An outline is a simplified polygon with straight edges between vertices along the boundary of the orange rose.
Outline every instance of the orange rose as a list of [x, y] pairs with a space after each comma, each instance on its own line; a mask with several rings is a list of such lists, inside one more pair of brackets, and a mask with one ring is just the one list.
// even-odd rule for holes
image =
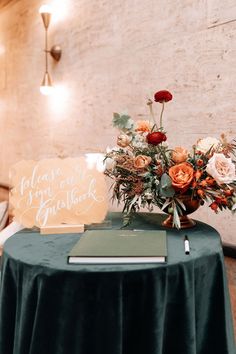
[[140, 120], [138, 121], [137, 121], [136, 125], [137, 125], [135, 130], [139, 132], [150, 132], [151, 130], [150, 124], [149, 121], [144, 120]]
[[152, 160], [151, 157], [143, 155], [139, 155], [135, 157], [134, 162], [134, 167], [140, 169], [145, 168], [150, 164]]
[[190, 184], [194, 176], [194, 171], [192, 167], [189, 163], [185, 162], [172, 166], [169, 170], [169, 175], [172, 180], [172, 184], [175, 189], [179, 191], [185, 192]]
[[181, 147], [175, 147], [175, 148], [172, 153], [172, 159], [175, 163], [179, 163], [184, 162], [187, 160], [188, 156], [188, 152], [185, 148]]

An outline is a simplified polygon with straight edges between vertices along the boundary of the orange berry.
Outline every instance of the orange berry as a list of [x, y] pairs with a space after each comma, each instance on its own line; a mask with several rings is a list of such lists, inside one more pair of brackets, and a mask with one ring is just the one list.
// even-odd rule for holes
[[198, 189], [200, 190], [197, 190], [197, 194], [201, 197], [204, 197], [205, 194], [203, 190], [202, 189]]
[[198, 170], [195, 172], [195, 177], [197, 181], [201, 176], [202, 174], [202, 171]]
[[215, 211], [216, 212], [218, 208], [218, 204], [216, 202], [212, 202], [214, 203], [210, 204], [211, 209]]
[[197, 166], [201, 167], [202, 165], [203, 167], [203, 163], [204, 163], [202, 159], [198, 159], [196, 162]]
[[214, 198], [216, 203], [219, 204], [221, 204], [221, 197], [216, 197]]
[[201, 181], [200, 185], [203, 187], [206, 187], [207, 186], [207, 182], [208, 181], [205, 180]]
[[233, 189], [228, 189], [224, 191], [224, 194], [227, 196], [231, 196], [233, 193]]
[[212, 185], [216, 182], [215, 181], [214, 179], [210, 177], [206, 177], [207, 184], [211, 186]]
[[227, 205], [227, 199], [225, 198], [221, 198], [221, 204], [226, 205]]

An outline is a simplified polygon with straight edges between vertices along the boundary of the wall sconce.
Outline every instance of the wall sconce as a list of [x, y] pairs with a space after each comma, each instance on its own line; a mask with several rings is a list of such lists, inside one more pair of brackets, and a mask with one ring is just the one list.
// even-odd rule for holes
[[51, 17], [52, 12], [50, 7], [47, 5], [42, 5], [39, 10], [40, 13], [42, 18], [45, 30], [45, 50], [44, 48], [45, 56], [45, 71], [43, 79], [40, 88], [40, 92], [45, 95], [49, 95], [51, 94], [53, 90], [53, 86], [51, 78], [48, 71], [48, 53], [52, 56], [54, 60], [58, 61], [60, 60], [62, 51], [60, 46], [58, 45], [54, 45], [49, 51], [48, 48], [48, 28], [50, 23]]

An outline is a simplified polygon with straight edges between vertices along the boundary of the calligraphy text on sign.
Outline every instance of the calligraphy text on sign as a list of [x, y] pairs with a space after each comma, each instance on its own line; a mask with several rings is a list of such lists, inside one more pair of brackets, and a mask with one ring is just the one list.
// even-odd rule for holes
[[107, 211], [107, 195], [106, 186], [103, 174], [90, 166], [88, 169], [85, 157], [71, 159], [50, 159], [38, 161], [21, 161], [12, 168], [11, 173], [12, 183], [13, 187], [10, 200], [13, 205], [15, 218], [26, 227], [57, 225], [63, 223], [75, 224], [76, 223], [88, 224], [103, 221]]

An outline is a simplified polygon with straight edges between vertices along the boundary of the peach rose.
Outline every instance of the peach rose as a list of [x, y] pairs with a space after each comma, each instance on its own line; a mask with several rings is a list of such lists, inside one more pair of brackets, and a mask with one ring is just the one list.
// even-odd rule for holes
[[172, 184], [175, 189], [183, 192], [187, 190], [194, 176], [194, 170], [190, 164], [186, 162], [185, 162], [172, 166], [169, 170], [169, 175], [172, 180]]
[[145, 168], [150, 164], [152, 160], [151, 157], [143, 155], [139, 155], [135, 157], [134, 162], [134, 167], [140, 169]]
[[127, 147], [130, 143], [132, 139], [131, 137], [125, 134], [120, 134], [117, 138], [117, 145], [121, 147]]
[[172, 160], [176, 163], [181, 163], [186, 161], [188, 157], [188, 152], [185, 148], [181, 147], [175, 147], [175, 148], [172, 153]]
[[143, 120], [139, 120], [138, 122], [137, 120], [136, 127], [135, 131], [142, 132], [150, 132], [151, 130], [150, 124], [149, 121]]

